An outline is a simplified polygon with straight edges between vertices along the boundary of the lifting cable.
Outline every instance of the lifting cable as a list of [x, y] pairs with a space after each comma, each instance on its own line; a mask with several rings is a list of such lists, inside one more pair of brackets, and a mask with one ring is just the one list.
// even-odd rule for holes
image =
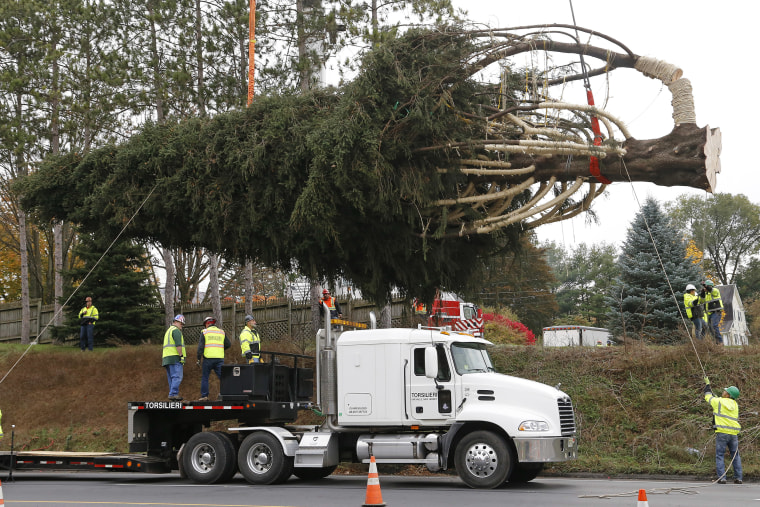
[[[576, 34], [576, 42], [579, 46], [579, 53], [581, 65], [583, 73], [583, 81], [587, 97], [587, 102], [589, 106], [595, 106], [593, 95], [588, 74], [588, 70], [585, 63], [583, 52], [580, 47], [580, 38], [572, 4], [572, 0], [569, 0], [571, 12]], [[610, 180], [601, 174], [599, 160], [597, 156], [590, 156], [590, 173], [600, 182], [604, 184], [612, 184]], [[601, 132], [597, 115], [591, 112], [591, 124], [594, 135], [593, 146], [601, 146], [602, 142]]]
[[130, 218], [90, 270], [60, 308], [53, 316], [48, 323], [38, 334], [36, 339], [32, 341], [17, 360], [0, 380], [0, 385], [4, 381], [21, 361], [32, 347], [37, 344], [39, 339], [55, 320], [74, 296], [83, 286], [90, 275], [122, 235], [128, 226], [129, 226], [158, 186], [158, 181], [154, 186]]

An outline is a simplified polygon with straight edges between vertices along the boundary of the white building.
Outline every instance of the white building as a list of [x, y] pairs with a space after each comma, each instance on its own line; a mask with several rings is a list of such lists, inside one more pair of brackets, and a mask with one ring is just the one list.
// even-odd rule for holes
[[739, 291], [734, 283], [729, 285], [721, 285], [715, 287], [720, 291], [722, 300], [724, 307], [724, 313], [720, 328], [724, 345], [747, 345], [750, 333], [747, 323], [743, 304], [739, 295]]

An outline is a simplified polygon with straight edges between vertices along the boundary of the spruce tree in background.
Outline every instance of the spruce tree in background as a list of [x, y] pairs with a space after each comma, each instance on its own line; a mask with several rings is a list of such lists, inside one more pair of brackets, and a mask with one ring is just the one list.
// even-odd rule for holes
[[618, 261], [619, 276], [610, 287], [607, 300], [610, 309], [608, 326], [616, 338], [626, 337], [637, 338], [657, 343], [672, 343], [682, 339], [686, 330], [681, 318], [682, 313], [686, 319], [683, 307], [683, 291], [688, 282], [697, 285], [701, 278], [700, 269], [686, 258], [686, 245], [681, 235], [662, 211], [657, 201], [649, 197], [631, 224]]
[[149, 285], [147, 254], [145, 247], [128, 240], [117, 241], [95, 267], [95, 265], [111, 243], [111, 238], [97, 238], [90, 234], [80, 234], [81, 242], [75, 249], [75, 254], [83, 261], [82, 265], [65, 273], [77, 283], [81, 282], [89, 271], [93, 270], [67, 305], [65, 326], [56, 330], [56, 334], [67, 336], [74, 334], [78, 337], [79, 329], [78, 313], [84, 305], [85, 298], [91, 296], [100, 318], [95, 325], [95, 347], [101, 346], [109, 340], [139, 343], [145, 340], [159, 340], [162, 333], [162, 311], [155, 298], [155, 292]]

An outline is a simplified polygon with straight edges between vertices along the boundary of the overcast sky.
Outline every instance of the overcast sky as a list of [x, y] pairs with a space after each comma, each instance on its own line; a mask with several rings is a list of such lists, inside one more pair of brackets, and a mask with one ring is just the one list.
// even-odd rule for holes
[[[753, 3], [746, 1], [732, 1], [724, 4], [699, 0], [638, 0], [634, 2], [574, 0], [573, 5], [577, 24], [617, 39], [637, 55], [654, 57], [680, 67], [692, 84], [698, 126], [720, 127], [722, 135], [721, 173], [717, 177], [716, 191], [735, 194], [744, 193], [753, 203], [760, 204], [760, 177], [752, 147], [760, 144], [751, 125], [755, 123], [759, 107], [756, 98], [757, 59], [749, 40], [757, 33], [756, 18], [748, 14]], [[607, 190], [608, 197], [597, 197], [593, 205], [601, 220], [601, 224], [587, 224], [584, 216], [536, 229], [540, 240], [553, 240], [569, 249], [582, 242], [591, 243], [606, 241], [619, 247], [623, 243], [628, 226], [639, 209], [634, 192], [641, 203], [650, 195], [662, 202], [673, 200], [684, 193], [708, 197], [706, 192], [686, 187], [661, 187], [647, 183], [613, 183]], [[634, 71], [621, 69], [613, 72], [618, 78], [610, 83], [608, 104], [605, 109], [625, 122], [636, 139], [657, 138], [669, 133], [673, 127], [670, 91], [660, 83]], [[569, 0], [520, 1], [452, 0], [456, 7], [467, 9], [470, 19], [495, 27], [511, 27], [529, 24], [572, 23]], [[590, 81], [597, 105], [601, 104], [607, 92], [605, 78], [597, 76]], [[578, 89], [576, 97], [564, 96], [566, 102], [585, 103], [584, 90]], [[525, 56], [514, 60], [517, 65], [525, 65]]]

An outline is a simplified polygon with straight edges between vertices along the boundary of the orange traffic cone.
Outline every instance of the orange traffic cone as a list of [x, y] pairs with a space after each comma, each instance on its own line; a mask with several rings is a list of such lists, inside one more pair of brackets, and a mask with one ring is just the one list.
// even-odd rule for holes
[[639, 491], [637, 507], [649, 507], [648, 501], [647, 499], [646, 492], [644, 489], [640, 489]]
[[0, 480], [0, 505], [4, 505], [4, 499], [2, 489], [2, 484]]
[[387, 505], [383, 502], [381, 492], [375, 457], [371, 455], [365, 502], [362, 507], [381, 506]]

